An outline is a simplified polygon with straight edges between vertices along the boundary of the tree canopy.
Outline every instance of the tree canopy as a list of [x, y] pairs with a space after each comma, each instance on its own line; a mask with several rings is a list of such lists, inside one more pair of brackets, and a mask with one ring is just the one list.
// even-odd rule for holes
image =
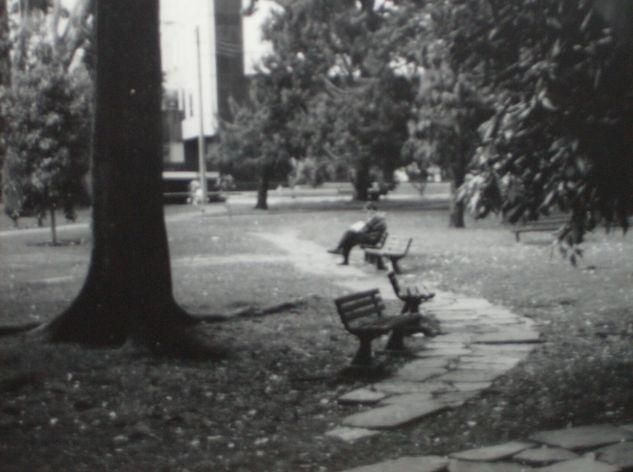
[[565, 0], [496, 1], [452, 0], [448, 4], [465, 18], [461, 28], [454, 33], [455, 41], [451, 43], [451, 56], [470, 70], [481, 90], [488, 95], [496, 113], [480, 127], [483, 144], [477, 152], [473, 175], [464, 191], [476, 213], [481, 216], [500, 210], [512, 222], [558, 211], [570, 214], [570, 224], [560, 237], [564, 242], [572, 245], [582, 241], [583, 234], [602, 222], [628, 227], [627, 219], [633, 212], [633, 116], [631, 51], [596, 12], [593, 2]]
[[401, 148], [406, 139], [413, 88], [410, 77], [398, 70], [406, 61], [401, 55], [402, 48], [396, 47], [400, 42], [408, 41], [407, 31], [413, 28], [400, 10], [366, 1], [361, 3], [346, 1], [333, 3], [320, 0], [281, 1], [265, 29], [265, 38], [272, 42], [274, 52], [265, 59], [253, 86], [257, 111], [266, 108], [266, 113], [253, 113], [251, 123], [259, 117], [266, 120], [264, 139], [268, 136], [273, 150], [278, 145], [278, 155], [298, 160], [309, 159], [322, 169], [351, 169], [358, 196], [365, 199], [371, 170], [381, 171], [389, 180], [394, 169], [401, 165]]
[[[72, 13], [62, 11], [61, 2], [57, 0], [53, 2], [3, 2], [0, 42], [2, 53], [2, 80], [0, 84], [2, 139], [0, 145], [3, 161], [3, 196], [6, 212], [14, 219], [21, 215], [34, 213], [41, 218], [50, 209], [53, 242], [56, 243], [54, 208], [63, 208], [67, 217], [72, 218], [74, 204], [86, 197], [81, 180], [88, 167], [88, 147], [90, 131], [90, 108], [92, 84], [85, 70], [79, 62], [71, 69], [71, 63], [76, 52], [84, 43], [87, 37], [85, 25], [90, 12], [87, 0], [78, 1]], [[59, 19], [66, 16], [63, 29]]]
[[55, 208], [63, 209], [67, 218], [74, 219], [74, 205], [85, 198], [82, 178], [88, 169], [88, 157], [90, 133], [92, 85], [85, 71], [76, 70], [70, 74], [50, 55], [50, 49], [44, 46], [39, 52], [40, 59], [23, 71], [16, 71], [12, 86], [0, 93], [0, 100], [5, 128], [6, 157], [3, 170], [3, 196], [8, 214], [15, 219], [23, 214], [34, 213], [41, 217], [50, 210], [53, 244], [57, 243], [55, 229]]

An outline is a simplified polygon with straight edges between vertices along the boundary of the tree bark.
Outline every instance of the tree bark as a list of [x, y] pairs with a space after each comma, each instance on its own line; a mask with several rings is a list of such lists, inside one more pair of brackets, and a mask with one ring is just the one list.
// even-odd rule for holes
[[50, 209], [51, 225], [51, 233], [52, 243], [55, 247], [58, 243], [57, 239], [56, 224], [55, 206], [51, 205]]
[[465, 145], [461, 145], [459, 152], [461, 153], [459, 158], [452, 167], [451, 172], [452, 174], [451, 187], [449, 221], [449, 227], [460, 228], [465, 228], [465, 220], [464, 218], [465, 208], [464, 201], [458, 200], [457, 191], [464, 182], [466, 176], [467, 158], [463, 154]]
[[255, 208], [256, 209], [268, 210], [267, 202], [267, 198], [270, 182], [270, 171], [265, 167], [261, 171], [260, 180], [258, 185], [257, 196], [257, 200]]
[[465, 221], [464, 217], [465, 207], [463, 202], [457, 199], [457, 189], [458, 187], [455, 182], [451, 182], [451, 196], [449, 218], [449, 226], [456, 228], [465, 228]]
[[77, 51], [84, 43], [88, 20], [94, 9], [95, 0], [78, 0], [75, 4], [71, 12], [63, 33], [56, 41], [56, 46], [61, 62], [66, 70], [70, 67]]
[[368, 201], [368, 188], [370, 184], [369, 179], [369, 166], [364, 162], [362, 162], [357, 166], [354, 178], [354, 191], [355, 199], [361, 201]]
[[68, 309], [54, 320], [47, 328], [52, 341], [75, 342], [91, 345], [119, 345], [130, 337], [139, 338], [154, 348], [163, 348], [173, 340], [174, 330], [192, 323], [192, 319], [173, 300], [170, 264], [162, 203], [161, 180], [161, 72], [158, 21], [158, 0], [101, 0], [96, 2], [96, 106], [92, 149], [93, 171], [93, 246], [88, 274], [82, 290]]

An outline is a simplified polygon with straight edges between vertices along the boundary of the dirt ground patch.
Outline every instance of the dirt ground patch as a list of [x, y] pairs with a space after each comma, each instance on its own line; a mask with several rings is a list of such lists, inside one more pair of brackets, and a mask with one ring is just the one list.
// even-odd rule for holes
[[[142, 347], [129, 344], [118, 349], [90, 350], [74, 346], [43, 345], [18, 336], [0, 338], [0, 462], [6, 471], [296, 471], [335, 471], [405, 455], [440, 454], [527, 436], [531, 431], [597, 422], [633, 423], [633, 252], [633, 240], [618, 233], [591, 235], [585, 247], [585, 256], [577, 269], [551, 252], [544, 234], [529, 236], [517, 244], [512, 233], [497, 221], [469, 222], [468, 230], [448, 230], [446, 211], [396, 206], [387, 209], [390, 232], [415, 237], [410, 256], [401, 263], [406, 274], [416, 273], [430, 287], [486, 298], [536, 320], [545, 340], [525, 361], [495, 381], [491, 388], [462, 407], [349, 445], [323, 435], [358, 407], [338, 405], [336, 397], [366, 382], [337, 377], [339, 370], [348, 364], [357, 345], [341, 327], [331, 300], [342, 292], [334, 277], [303, 271], [289, 262], [284, 251], [253, 233], [292, 231], [301, 238], [325, 248], [331, 246], [342, 230], [359, 216], [355, 209], [292, 208], [180, 218], [168, 225], [175, 295], [180, 304], [195, 314], [230, 312], [246, 306], [266, 307], [290, 300], [304, 301], [291, 310], [256, 318], [238, 318], [229, 322], [203, 325], [203, 334], [227, 354], [219, 359], [194, 361], [151, 357]], [[34, 245], [48, 234], [0, 239], [0, 325], [49, 320], [70, 302], [81, 286], [89, 258], [90, 235], [80, 227], [66, 234], [85, 243], [57, 248]], [[355, 251], [350, 262], [361, 270], [372, 270]]]

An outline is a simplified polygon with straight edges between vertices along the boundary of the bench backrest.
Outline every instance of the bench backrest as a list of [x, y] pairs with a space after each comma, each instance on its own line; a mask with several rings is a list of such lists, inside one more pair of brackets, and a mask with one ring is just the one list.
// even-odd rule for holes
[[386, 231], [384, 231], [381, 235], [379, 239], [375, 244], [376, 247], [383, 247], [386, 241], [388, 236], [388, 232]]
[[380, 238], [374, 243], [362, 243], [361, 246], [363, 248], [382, 248], [388, 236], [388, 232], [384, 231], [380, 236]]
[[378, 289], [373, 289], [366, 291], [360, 292], [344, 296], [336, 299], [335, 302], [339, 316], [344, 325], [348, 329], [354, 329], [355, 324], [366, 323], [368, 319], [381, 317], [385, 306]]
[[386, 241], [382, 248], [382, 251], [395, 254], [406, 254], [408, 251], [412, 243], [412, 238], [402, 238], [394, 237], [390, 236]]

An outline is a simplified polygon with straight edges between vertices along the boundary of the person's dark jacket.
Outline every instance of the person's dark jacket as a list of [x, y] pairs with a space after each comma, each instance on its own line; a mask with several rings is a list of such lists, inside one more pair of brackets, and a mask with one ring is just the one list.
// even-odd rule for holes
[[387, 229], [387, 225], [384, 216], [380, 215], [375, 215], [367, 222], [363, 230], [364, 234], [370, 243], [374, 244], [378, 242]]

